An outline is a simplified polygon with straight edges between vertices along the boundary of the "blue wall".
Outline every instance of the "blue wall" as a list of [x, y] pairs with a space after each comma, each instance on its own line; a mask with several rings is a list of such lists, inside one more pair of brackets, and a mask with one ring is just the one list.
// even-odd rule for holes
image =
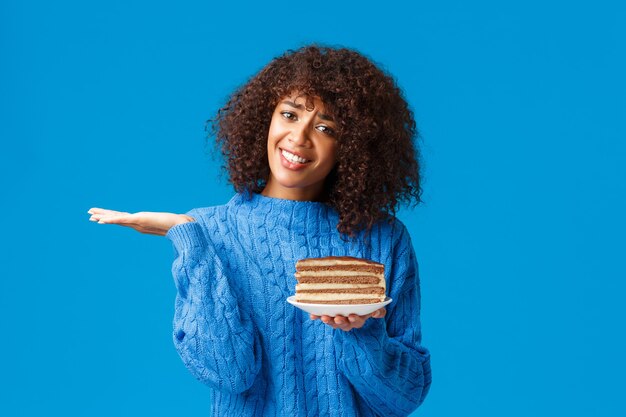
[[116, 226], [91, 224], [85, 211], [94, 206], [123, 210], [184, 212], [192, 208], [226, 203], [233, 192], [204, 145], [204, 125], [231, 92], [275, 56], [313, 41], [353, 47], [373, 58], [397, 78], [416, 114], [423, 149], [425, 204], [414, 210], [402, 209], [398, 215], [409, 227], [421, 265], [423, 342], [432, 352], [433, 386], [417, 416], [624, 416], [624, 332], [625, 265], [626, 159], [625, 10], [614, 2], [478, 2], [449, 1], [364, 3], [272, 2], [222, 4], [133, 1], [55, 2], [4, 0], [0, 6], [0, 180], [2, 220], [0, 306], [2, 321], [0, 415], [137, 416], [208, 415], [209, 391], [187, 372], [172, 345], [171, 328], [175, 290], [170, 273], [173, 251], [169, 241]]

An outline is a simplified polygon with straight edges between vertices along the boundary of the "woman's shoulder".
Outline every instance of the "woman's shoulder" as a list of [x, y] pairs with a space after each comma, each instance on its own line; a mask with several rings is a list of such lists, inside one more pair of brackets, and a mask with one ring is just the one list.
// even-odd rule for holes
[[226, 205], [214, 205], [216, 206], [211, 206], [195, 208], [191, 209], [185, 214], [192, 217], [197, 221], [203, 225], [205, 225], [211, 221], [221, 217], [226, 209]]
[[379, 232], [379, 236], [390, 240], [391, 242], [396, 243], [400, 240], [405, 238], [408, 234], [408, 230], [404, 222], [395, 216], [389, 216], [389, 217], [378, 221], [375, 226]]

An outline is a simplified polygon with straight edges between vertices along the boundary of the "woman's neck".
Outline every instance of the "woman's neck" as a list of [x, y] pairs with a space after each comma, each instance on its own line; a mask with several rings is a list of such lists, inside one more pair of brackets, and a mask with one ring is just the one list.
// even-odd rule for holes
[[268, 197], [290, 200], [303, 201], [321, 201], [324, 195], [323, 190], [323, 184], [310, 186], [305, 188], [301, 187], [292, 187], [294, 188], [285, 187], [270, 179], [267, 183], [261, 194]]

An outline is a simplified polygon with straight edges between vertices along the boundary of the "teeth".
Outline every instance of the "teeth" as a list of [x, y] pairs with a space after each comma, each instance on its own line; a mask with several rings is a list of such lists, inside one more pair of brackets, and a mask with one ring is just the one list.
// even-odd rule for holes
[[285, 158], [292, 162], [299, 163], [303, 163], [308, 162], [307, 160], [299, 157], [290, 153], [285, 150], [282, 150], [282, 153]]

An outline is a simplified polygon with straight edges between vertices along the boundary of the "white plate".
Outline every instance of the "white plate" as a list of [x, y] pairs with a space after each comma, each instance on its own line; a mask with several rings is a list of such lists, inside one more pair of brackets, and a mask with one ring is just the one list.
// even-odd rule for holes
[[318, 316], [325, 315], [333, 317], [338, 315], [347, 316], [351, 314], [364, 315], [371, 313], [387, 305], [392, 302], [392, 299], [388, 297], [382, 302], [369, 304], [321, 304], [303, 303], [295, 301], [295, 295], [287, 298], [287, 302], [304, 311]]

